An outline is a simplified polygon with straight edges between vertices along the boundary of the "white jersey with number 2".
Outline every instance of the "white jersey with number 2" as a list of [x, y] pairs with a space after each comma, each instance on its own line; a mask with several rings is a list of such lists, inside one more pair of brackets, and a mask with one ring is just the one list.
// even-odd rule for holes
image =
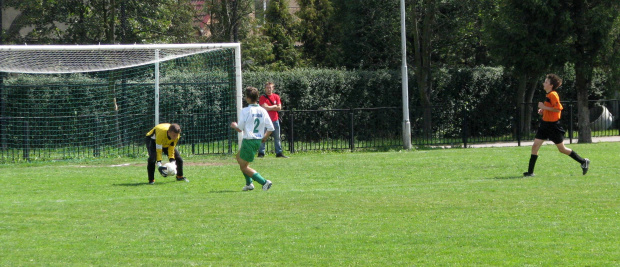
[[267, 111], [263, 108], [256, 104], [250, 104], [250, 105], [242, 109], [240, 119], [238, 123], [238, 128], [243, 131], [243, 139], [262, 139], [267, 128], [267, 131], [274, 131], [275, 129]]

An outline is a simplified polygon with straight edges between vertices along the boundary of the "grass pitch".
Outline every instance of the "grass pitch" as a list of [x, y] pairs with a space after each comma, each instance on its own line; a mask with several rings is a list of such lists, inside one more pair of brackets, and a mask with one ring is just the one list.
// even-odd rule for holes
[[568, 146], [592, 161], [590, 173], [583, 177], [579, 164], [550, 145], [541, 147], [535, 178], [522, 178], [521, 174], [527, 169], [530, 147], [424, 150], [406, 152], [295, 154], [289, 159], [280, 159], [269, 155], [250, 164], [275, 185], [266, 193], [258, 187], [253, 191], [241, 192], [245, 181], [232, 157], [188, 157], [185, 171], [190, 183], [178, 182], [171, 178], [156, 177], [156, 185], [147, 185], [145, 159], [127, 159], [0, 165], [0, 266], [48, 265], [52, 266], [127, 265], [164, 266], [255, 266], [407, 266], [416, 265], [607, 266], [620, 264], [620, 143], [599, 143]]

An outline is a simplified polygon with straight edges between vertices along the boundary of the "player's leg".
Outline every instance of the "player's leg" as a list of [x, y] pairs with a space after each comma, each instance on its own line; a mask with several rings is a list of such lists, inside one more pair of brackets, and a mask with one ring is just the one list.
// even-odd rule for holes
[[245, 191], [254, 189], [254, 186], [252, 184], [253, 179], [251, 178], [255, 172], [253, 169], [249, 168], [249, 163], [254, 160], [254, 154], [256, 150], [253, 146], [252, 142], [248, 140], [244, 139], [242, 143], [241, 147], [239, 151], [236, 155], [236, 159], [239, 165], [240, 169], [244, 176], [246, 181], [246, 186], [242, 189]]
[[534, 170], [535, 166], [538, 156], [538, 152], [544, 141], [545, 140], [539, 139], [535, 139], [533, 145], [532, 144], [531, 154], [528, 166], [528, 171], [523, 174], [525, 176], [534, 176]]
[[571, 149], [566, 147], [563, 142], [561, 143], [556, 143], [556, 147], [558, 148], [558, 151], [564, 154], [569, 155], [573, 152]]
[[274, 130], [271, 135], [273, 137], [274, 141], [274, 149], [276, 153], [276, 155], [281, 155], [282, 153], [281, 143], [280, 134], [280, 125], [278, 120], [272, 122], [274, 127]]
[[244, 176], [246, 183], [246, 185], [241, 189], [244, 191], [249, 191], [254, 189], [253, 181], [252, 177], [256, 171], [249, 167], [249, 162], [241, 158], [240, 153], [241, 155], [241, 150], [240, 152], [236, 154], [236, 159], [239, 165], [241, 171]]
[[151, 137], [147, 137], [145, 140], [147, 151], [148, 152], [147, 167], [148, 180], [150, 184], [154, 183], [154, 177], [156, 162], [156, 157], [155, 142]]
[[540, 124], [535, 136], [534, 142], [531, 149], [531, 153], [527, 172], [523, 173], [524, 176], [534, 176], [534, 169], [536, 162], [538, 158], [538, 152], [544, 141], [549, 138], [549, 123], [543, 121]]
[[273, 122], [274, 128], [274, 130], [271, 136], [273, 136], [274, 140], [274, 148], [276, 153], [276, 157], [288, 158], [287, 156], [283, 155], [283, 151], [281, 145], [281, 136], [280, 138], [281, 129], [280, 124], [278, 120], [277, 120]]
[[[252, 181], [257, 181], [259, 184], [264, 185], [266, 181], [258, 172], [250, 167], [249, 166], [249, 162], [243, 159], [240, 155], [242, 153], [238, 153], [240, 154], [237, 154], [237, 162], [239, 163], [240, 169], [244, 175], [245, 176], [249, 177]], [[248, 181], [246, 177], [246, 184], [247, 182]]]
[[189, 180], [185, 177], [184, 176], [183, 170], [184, 162], [182, 157], [181, 154], [175, 146], [174, 154], [175, 152], [175, 161], [177, 168], [177, 175], [176, 177], [177, 181], [184, 181], [188, 182]]
[[589, 159], [585, 159], [578, 155], [576, 152], [569, 148], [565, 147], [563, 142], [563, 138], [566, 131], [561, 127], [559, 123], [555, 123], [553, 127], [550, 132], [550, 138], [556, 145], [559, 151], [560, 152], [571, 157], [576, 161], [580, 163], [582, 170], [584, 176], [588, 172], [590, 160]]
[[241, 148], [237, 156], [237, 160], [240, 166], [240, 169], [244, 174], [260, 184], [263, 185], [263, 190], [268, 190], [271, 186], [271, 182], [265, 179], [257, 172], [253, 169], [249, 167], [249, 163], [254, 160], [254, 156], [258, 149], [261, 143], [260, 139], [255, 140], [249, 139], [243, 139]]
[[254, 173], [256, 171], [249, 167], [249, 162], [246, 160], [242, 158], [241, 153], [242, 155], [241, 150], [240, 152], [236, 154], [236, 159], [239, 165], [241, 172], [245, 175], [251, 177]]
[[[259, 147], [257, 157], [261, 158], [264, 157], [265, 153], [265, 143], [261, 143]], [[266, 131], [266, 127], [263, 132], [263, 135]]]
[[588, 172], [590, 160], [586, 158], [583, 158], [579, 155], [573, 150], [569, 148], [565, 147], [563, 143], [556, 144], [556, 145], [559, 151], [560, 152], [569, 156], [576, 161], [580, 163], [582, 170], [583, 175], [584, 175]]
[[531, 151], [531, 155], [538, 155], [539, 150], [542, 145], [544, 142], [544, 140], [540, 139], [535, 139], [532, 146]]

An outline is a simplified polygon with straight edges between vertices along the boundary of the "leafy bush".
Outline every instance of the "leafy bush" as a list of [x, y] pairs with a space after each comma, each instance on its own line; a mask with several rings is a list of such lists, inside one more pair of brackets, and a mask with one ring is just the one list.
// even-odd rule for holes
[[[97, 136], [110, 136], [122, 125], [126, 135], [137, 136], [153, 125], [153, 76], [149, 71], [129, 73], [121, 80], [116, 72], [63, 75], [9, 75], [4, 80], [2, 95], [6, 108], [5, 118], [55, 115], [53, 119], [30, 120], [30, 125], [25, 125], [17, 119], [4, 119], [2, 127], [8, 131], [15, 128], [11, 135], [15, 142], [24, 141], [22, 127], [37, 129], [28, 139], [37, 140], [41, 145], [71, 143], [77, 139], [98, 142]], [[395, 70], [296, 69], [285, 72], [263, 71], [247, 71], [243, 73], [243, 85], [256, 87], [263, 91], [265, 81], [275, 82], [275, 90], [283, 100], [283, 138], [289, 138], [290, 119], [298, 116], [294, 124], [296, 140], [319, 140], [323, 138], [348, 139], [348, 127], [353, 120], [357, 139], [371, 139], [377, 136], [396, 136], [402, 122], [401, 108], [402, 104], [401, 73]], [[459, 138], [463, 133], [463, 126], [468, 125], [468, 136], [503, 136], [511, 133], [516, 108], [514, 104], [515, 81], [501, 68], [478, 67], [474, 68], [444, 68], [435, 70], [432, 95], [433, 136], [444, 138]], [[162, 68], [160, 91], [161, 120], [181, 123], [186, 130], [185, 140], [193, 142], [229, 138], [231, 134], [227, 126], [236, 116], [230, 104], [235, 98], [234, 84], [230, 78], [230, 73], [217, 68], [198, 73], [184, 71], [180, 68]], [[412, 71], [409, 75], [410, 119], [414, 134], [422, 125], [422, 111], [415, 77]], [[563, 101], [571, 100], [574, 94], [574, 72], [569, 65], [561, 75], [564, 79]], [[606, 77], [600, 70], [595, 76], [590, 99], [600, 99], [606, 95]], [[56, 139], [60, 129], [75, 136]], [[392, 107], [373, 112], [357, 110], [380, 107]], [[300, 114], [309, 110], [335, 110], [329, 112]], [[123, 135], [109, 138], [126, 139]], [[119, 108], [117, 112], [114, 108], [115, 101]]]

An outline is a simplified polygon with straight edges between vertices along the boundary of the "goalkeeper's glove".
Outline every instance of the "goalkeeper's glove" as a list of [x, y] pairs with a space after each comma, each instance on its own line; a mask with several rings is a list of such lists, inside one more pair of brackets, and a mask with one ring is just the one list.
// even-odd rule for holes
[[161, 161], [157, 161], [157, 165], [159, 173], [164, 177], [165, 177], [168, 175], [164, 172], [167, 168], [163, 166], [162, 165]]

